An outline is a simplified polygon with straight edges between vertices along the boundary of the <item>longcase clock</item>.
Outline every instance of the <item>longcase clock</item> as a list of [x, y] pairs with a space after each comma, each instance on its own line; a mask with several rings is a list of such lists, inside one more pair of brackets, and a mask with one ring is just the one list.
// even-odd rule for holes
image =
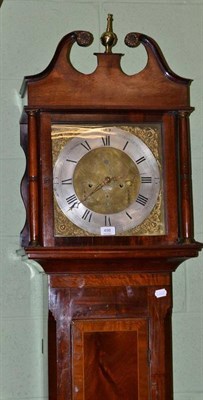
[[129, 76], [123, 72], [120, 65], [122, 54], [112, 53], [112, 48], [118, 40], [112, 28], [112, 15], [108, 15], [107, 28], [101, 39], [106, 51], [97, 54], [97, 67], [92, 74], [84, 74], [75, 69], [70, 60], [70, 52], [73, 45], [90, 46], [94, 37], [88, 32], [75, 31], [68, 34], [61, 40], [49, 65], [41, 74], [25, 77], [21, 91], [22, 97], [26, 94], [28, 99], [21, 118], [21, 144], [26, 155], [27, 165], [21, 188], [27, 216], [25, 225], [21, 233], [21, 244], [27, 257], [40, 263], [49, 278], [49, 400], [173, 400], [171, 343], [172, 273], [185, 260], [198, 255], [203, 245], [194, 240], [193, 223], [190, 148], [189, 117], [193, 109], [190, 105], [189, 94], [190, 80], [178, 76], [170, 70], [156, 42], [146, 35], [133, 32], [126, 35], [125, 44], [133, 49], [142, 44], [147, 52], [148, 61], [142, 72]]

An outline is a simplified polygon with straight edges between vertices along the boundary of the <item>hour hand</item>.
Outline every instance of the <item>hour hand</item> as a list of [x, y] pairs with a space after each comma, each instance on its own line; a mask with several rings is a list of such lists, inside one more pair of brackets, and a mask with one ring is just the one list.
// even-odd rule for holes
[[106, 177], [101, 183], [97, 184], [97, 186], [88, 194], [83, 198], [83, 201], [85, 201], [95, 193], [101, 189], [107, 184], [111, 182], [112, 179], [110, 177]]

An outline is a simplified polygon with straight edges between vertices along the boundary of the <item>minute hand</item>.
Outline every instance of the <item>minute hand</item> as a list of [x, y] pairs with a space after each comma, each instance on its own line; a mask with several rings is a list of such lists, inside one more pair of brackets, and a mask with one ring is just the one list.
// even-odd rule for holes
[[[119, 177], [115, 177], [109, 178], [111, 177], [106, 177], [103, 182], [99, 183], [90, 193], [83, 198], [83, 203], [85, 201], [95, 193], [101, 189], [103, 189], [101, 188], [108, 184], [112, 181], [118, 181], [116, 180], [121, 179], [120, 175]], [[82, 202], [82, 201], [81, 201], [74, 203], [69, 209], [68, 211], [74, 210], [72, 209], [76, 207], [78, 208], [78, 207]]]
[[[111, 178], [107, 177], [106, 177], [103, 182], [102, 182], [95, 187], [94, 190], [93, 190], [87, 195], [83, 198], [83, 202], [86, 201], [86, 200], [99, 190], [104, 186], [111, 181]], [[77, 207], [78, 208], [79, 206], [82, 202], [82, 201], [77, 202], [77, 200], [68, 210], [68, 211], [72, 211], [73, 209]]]

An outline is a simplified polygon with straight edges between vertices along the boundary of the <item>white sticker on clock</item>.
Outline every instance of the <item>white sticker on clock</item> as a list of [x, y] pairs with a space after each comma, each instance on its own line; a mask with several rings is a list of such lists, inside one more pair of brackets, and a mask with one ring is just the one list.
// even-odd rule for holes
[[102, 236], [109, 235], [115, 235], [115, 227], [110, 226], [108, 227], [102, 227], [100, 228], [100, 232]]
[[159, 289], [155, 291], [155, 297], [157, 298], [166, 297], [167, 295], [167, 290], [164, 288], [160, 289]]

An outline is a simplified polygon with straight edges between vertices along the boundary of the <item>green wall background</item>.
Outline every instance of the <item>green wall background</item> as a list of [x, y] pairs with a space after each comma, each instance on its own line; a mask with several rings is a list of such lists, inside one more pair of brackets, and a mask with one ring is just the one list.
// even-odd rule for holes
[[[203, 106], [203, 0], [178, 1], [174, 0], [123, 1], [47, 0], [4, 0], [0, 10], [0, 139], [0, 195], [1, 200], [0, 217], [0, 338], [0, 400], [43, 400], [47, 398], [47, 359], [46, 344], [43, 355], [41, 351], [41, 339], [46, 336], [47, 302], [46, 278], [38, 264], [20, 260], [15, 253], [19, 246], [19, 233], [24, 223], [25, 213], [19, 190], [20, 181], [24, 172], [25, 160], [19, 141], [19, 120], [22, 108], [22, 102], [19, 96], [19, 90], [24, 76], [38, 73], [47, 66], [60, 39], [69, 32], [76, 29], [90, 30], [96, 39], [91, 47], [84, 49], [74, 46], [72, 53], [72, 60], [75, 66], [85, 73], [94, 70], [96, 59], [93, 53], [100, 51], [99, 38], [106, 26], [106, 17], [109, 12], [114, 14], [114, 29], [119, 39], [116, 51], [125, 53], [122, 66], [125, 72], [134, 73], [144, 66], [146, 59], [144, 49], [131, 50], [125, 47], [122, 40], [128, 32], [135, 31], [144, 33], [154, 38], [159, 44], [171, 68], [181, 76], [194, 79], [191, 89], [191, 103], [196, 109], [191, 118], [193, 179], [196, 239], [203, 242]], [[198, 258], [181, 265], [174, 275], [173, 347], [174, 351], [174, 382], [175, 400], [203, 400], [203, 254]]]

